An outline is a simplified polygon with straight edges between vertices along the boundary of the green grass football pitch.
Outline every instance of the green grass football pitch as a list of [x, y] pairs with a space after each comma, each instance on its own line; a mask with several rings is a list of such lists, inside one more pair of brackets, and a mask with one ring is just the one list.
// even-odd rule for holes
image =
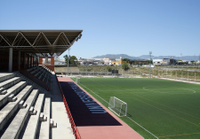
[[85, 89], [89, 93], [105, 106], [108, 107], [108, 103], [111, 96], [115, 96], [120, 99], [126, 102], [128, 107], [127, 116], [125, 117], [119, 117], [136, 131], [145, 138], [150, 139], [158, 138], [169, 139], [200, 139], [200, 85], [197, 85], [159, 79], [149, 79], [141, 78], [137, 79], [125, 78], [82, 78], [78, 80], [80, 81], [79, 85]]

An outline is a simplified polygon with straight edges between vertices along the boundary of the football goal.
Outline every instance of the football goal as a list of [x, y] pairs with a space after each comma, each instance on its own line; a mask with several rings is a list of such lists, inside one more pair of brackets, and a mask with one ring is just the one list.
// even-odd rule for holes
[[78, 85], [80, 77], [78, 75], [76, 78], [76, 82]]
[[109, 105], [108, 103], [108, 108], [113, 112], [120, 117], [128, 115], [127, 114], [127, 103], [114, 96], [112, 96], [111, 98], [110, 96]]

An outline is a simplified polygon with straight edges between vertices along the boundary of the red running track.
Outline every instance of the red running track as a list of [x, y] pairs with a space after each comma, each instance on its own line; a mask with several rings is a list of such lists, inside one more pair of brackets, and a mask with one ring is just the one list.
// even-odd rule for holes
[[[86, 91], [75, 83], [75, 82], [68, 77], [58, 77], [58, 80], [61, 85], [62, 91], [65, 96], [75, 123], [79, 133], [81, 137], [81, 139], [142, 139], [144, 138], [140, 135], [120, 119], [108, 109], [105, 107], [93, 97]], [[76, 86], [87, 95], [92, 99], [99, 105], [107, 112], [105, 115], [95, 115], [91, 114], [91, 111], [88, 111], [86, 106], [79, 100], [81, 100], [74, 90], [72, 89], [70, 85], [74, 85]]]

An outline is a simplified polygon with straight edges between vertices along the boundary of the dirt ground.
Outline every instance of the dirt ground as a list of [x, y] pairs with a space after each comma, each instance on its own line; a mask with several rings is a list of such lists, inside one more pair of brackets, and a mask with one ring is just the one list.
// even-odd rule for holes
[[69, 70], [68, 67], [55, 67], [55, 71], [58, 72], [69, 72], [67, 71], [72, 72], [79, 72], [79, 68], [77, 67], [69, 67]]

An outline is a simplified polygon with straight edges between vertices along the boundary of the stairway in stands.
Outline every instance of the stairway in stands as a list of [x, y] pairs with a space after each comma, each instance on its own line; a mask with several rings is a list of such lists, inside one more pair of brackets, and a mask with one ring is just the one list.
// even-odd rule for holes
[[[57, 128], [57, 125], [52, 118], [52, 114], [51, 107], [52, 96], [48, 89], [50, 82], [51, 84], [51, 79], [52, 73], [43, 67], [34, 67], [26, 71], [35, 76], [38, 80], [42, 80], [39, 83], [18, 72], [12, 73], [0, 73], [0, 139], [15, 139], [20, 138], [27, 139], [44, 138], [48, 138], [46, 139], [52, 138], [51, 132], [53, 128]], [[47, 86], [40, 86], [42, 81]]]

